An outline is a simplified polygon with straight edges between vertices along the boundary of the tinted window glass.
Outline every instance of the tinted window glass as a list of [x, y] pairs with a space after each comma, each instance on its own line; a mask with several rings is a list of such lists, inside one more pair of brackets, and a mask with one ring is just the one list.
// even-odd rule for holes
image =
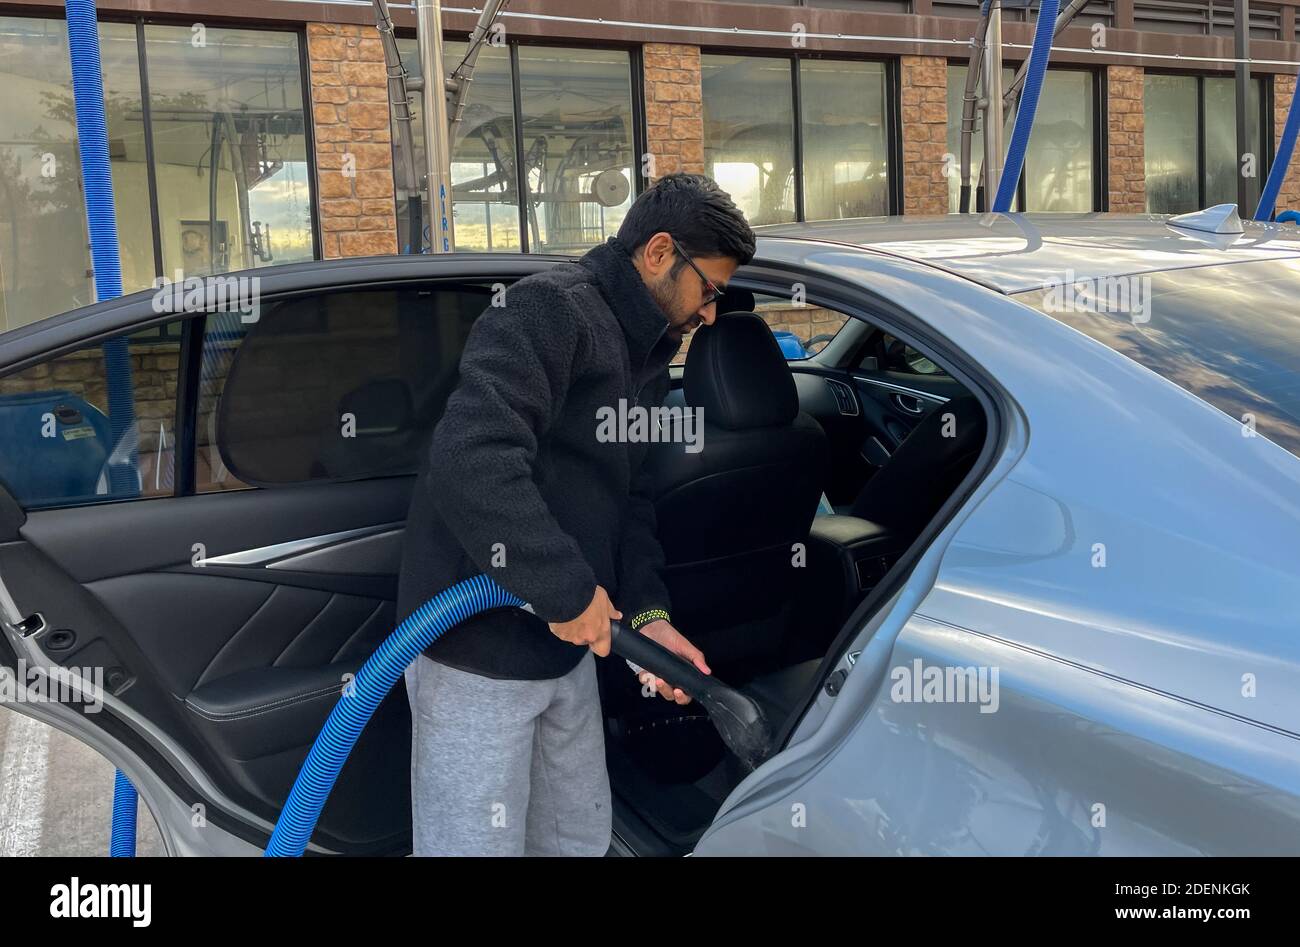
[[1294, 303], [1300, 293], [1300, 261], [1294, 259], [1185, 269], [1124, 279], [1122, 283], [1093, 293], [1097, 303], [1064, 303], [1060, 290], [1037, 290], [1017, 297], [1167, 378], [1236, 419], [1253, 426], [1254, 430], [1300, 457], [1300, 312]]
[[400, 289], [329, 293], [264, 304], [258, 321], [238, 326], [211, 319], [205, 349], [205, 378], [215, 399], [215, 452], [209, 451], [208, 466], [214, 476], [222, 471], [245, 484], [264, 485], [414, 473], [428, 436], [457, 380], [459, 359], [473, 321], [491, 301], [488, 289], [466, 287], [455, 289]]
[[23, 508], [31, 509], [173, 494], [174, 483], [175, 418], [180, 344], [167, 338], [175, 333], [153, 329], [81, 348], [0, 378], [0, 480]]

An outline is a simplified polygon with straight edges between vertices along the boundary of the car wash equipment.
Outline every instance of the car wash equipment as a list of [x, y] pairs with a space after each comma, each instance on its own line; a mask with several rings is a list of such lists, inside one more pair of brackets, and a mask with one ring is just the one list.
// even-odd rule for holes
[[1046, 73], [1060, 0], [1042, 0], [1040, 7], [1023, 91], [1018, 105], [1011, 139], [1002, 173], [991, 209], [996, 213], [1006, 213], [1010, 211], [1022, 170], [1041, 90]]
[[[286, 802], [265, 852], [267, 856], [300, 856], [304, 852], [325, 803], [346, 760], [367, 722], [407, 668], [427, 647], [452, 628], [475, 614], [498, 607], [530, 607], [483, 574], [458, 582], [416, 609], [382, 644], [347, 685], [308, 754]], [[753, 700], [705, 674], [639, 633], [626, 631], [615, 621], [611, 648], [616, 654], [673, 683], [696, 699], [709, 713], [723, 740], [749, 769], [755, 767], [769, 752], [772, 740], [764, 715]]]

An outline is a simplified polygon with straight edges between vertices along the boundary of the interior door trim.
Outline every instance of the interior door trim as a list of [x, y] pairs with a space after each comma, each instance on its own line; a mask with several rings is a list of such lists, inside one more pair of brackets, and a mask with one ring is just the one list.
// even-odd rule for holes
[[941, 404], [947, 403], [949, 399], [943, 396], [876, 379], [856, 374], [852, 376], [856, 381], [887, 389], [893, 392], [900, 393], [925, 401]]
[[[312, 552], [328, 546], [347, 542], [383, 533], [389, 533], [402, 530], [405, 524], [401, 522], [392, 522], [309, 537], [230, 553], [203, 559], [204, 565], [245, 566], [264, 566], [272, 569], [269, 563]], [[290, 568], [287, 562], [279, 568]]]

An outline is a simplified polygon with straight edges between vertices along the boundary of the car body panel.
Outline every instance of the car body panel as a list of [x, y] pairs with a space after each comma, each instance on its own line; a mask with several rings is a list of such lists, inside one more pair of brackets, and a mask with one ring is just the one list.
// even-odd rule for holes
[[[848, 648], [861, 653], [831, 711], [808, 715], [791, 737], [790, 757], [773, 759], [735, 790], [696, 849], [698, 854], [812, 850], [822, 843], [791, 823], [791, 800], [807, 803], [807, 821], [827, 819], [827, 851], [975, 851], [975, 841], [997, 852], [1084, 852], [1093, 799], [1073, 799], [1066, 835], [1056, 846], [1036, 842], [1050, 813], [1025, 793], [1062, 785], [1052, 745], [1074, 745], [1110, 717], [1116, 739], [1092, 739], [1079, 765], [1122, 781], [1125, 817], [1135, 823], [1097, 851], [1269, 851], [1300, 846], [1294, 820], [1300, 809], [1300, 650], [1293, 610], [1300, 593], [1300, 460], [1265, 439], [1243, 437], [1240, 423], [1099, 343], [1009, 298], [925, 265], [829, 244], [786, 245], [777, 240], [764, 242], [765, 255], [866, 286], [922, 317], [933, 330], [1000, 381], [1027, 428], [1022, 456], [1003, 451], [1004, 474], [995, 472], [921, 558], [903, 599]], [[1002, 663], [1002, 710], [984, 716], [968, 703], [900, 704], [889, 700], [890, 673], [919, 657], [948, 666]], [[1241, 836], [1214, 835], [1207, 827], [1228, 800], [1244, 805]], [[844, 703], [841, 742], [798, 754], [798, 746], [830, 725]], [[1147, 756], [1181, 776], [1134, 811], [1137, 787], [1160, 788]], [[951, 796], [959, 784], [965, 796], [1020, 801], [994, 818], [985, 805]], [[1092, 708], [1073, 710], [1059, 703], [1068, 688], [1082, 692]], [[934, 825], [918, 824], [917, 799], [934, 800]], [[901, 771], [915, 778], [905, 792], [891, 782]], [[995, 790], [987, 777], [994, 759], [1002, 759]], [[1105, 566], [1096, 565], [1098, 543], [1105, 544]]]
[[1246, 221], [1242, 235], [1217, 235], [1171, 226], [1167, 215], [1086, 214], [992, 214], [850, 219], [842, 221], [771, 225], [758, 229], [762, 235], [799, 237], [854, 245], [927, 264], [1004, 293], [1024, 291], [1074, 279], [1090, 279], [1236, 262], [1300, 257], [1300, 233], [1295, 227]]

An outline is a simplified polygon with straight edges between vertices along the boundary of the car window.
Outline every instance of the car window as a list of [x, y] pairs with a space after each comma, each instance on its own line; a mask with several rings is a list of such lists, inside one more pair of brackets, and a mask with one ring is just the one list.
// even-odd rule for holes
[[34, 509], [172, 494], [175, 481], [176, 410], [179, 366], [179, 326], [183, 319], [174, 323], [80, 348], [0, 378], [0, 479], [23, 508]]
[[[770, 327], [787, 361], [803, 360], [820, 352], [847, 322], [849, 317], [835, 310], [805, 302], [795, 302], [792, 298], [755, 293], [754, 310]], [[686, 337], [672, 364], [681, 365], [685, 363], [693, 333]]]
[[910, 345], [884, 332], [875, 335], [868, 341], [864, 354], [858, 364], [859, 370], [909, 374], [921, 376], [947, 376], [946, 372], [928, 357]]
[[1300, 260], [1286, 259], [1217, 265], [1056, 285], [1016, 295], [1017, 299], [1082, 332], [1161, 375], [1241, 422], [1252, 436], [1258, 433], [1300, 457], [1300, 312], [1295, 303], [1300, 294]]
[[245, 325], [238, 314], [210, 318], [204, 342], [203, 393], [199, 408], [200, 472], [207, 470], [206, 490], [393, 475], [415, 472], [428, 436], [457, 381], [459, 360], [472, 323], [492, 301], [489, 288], [472, 287], [383, 289], [324, 293], [265, 303], [256, 321]]

